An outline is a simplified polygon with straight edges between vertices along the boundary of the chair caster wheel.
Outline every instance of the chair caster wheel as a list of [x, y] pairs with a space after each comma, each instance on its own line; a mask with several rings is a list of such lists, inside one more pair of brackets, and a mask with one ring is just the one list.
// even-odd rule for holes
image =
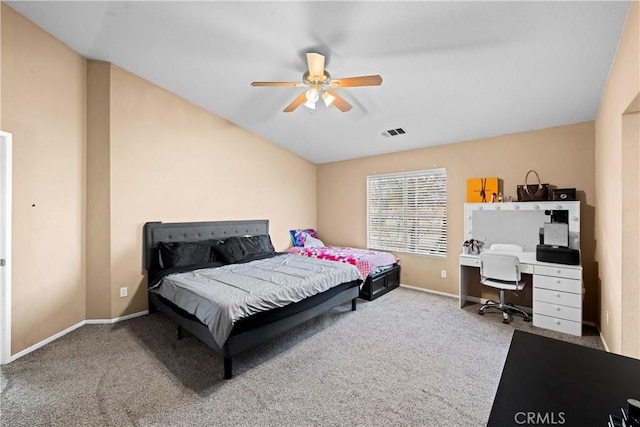
[[479, 309], [478, 312], [479, 315], [484, 315], [485, 314], [484, 311], [483, 311]]
[[501, 321], [505, 324], [509, 324], [510, 322], [510, 320], [508, 319], [504, 319]]
[[526, 317], [522, 319], [524, 320], [522, 321], [526, 322], [530, 322], [533, 320], [529, 317]]

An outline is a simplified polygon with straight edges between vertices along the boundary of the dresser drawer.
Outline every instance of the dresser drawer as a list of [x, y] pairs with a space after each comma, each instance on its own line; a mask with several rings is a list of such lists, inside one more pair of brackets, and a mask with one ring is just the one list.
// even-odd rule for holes
[[533, 276], [533, 286], [535, 287], [573, 293], [578, 294], [582, 294], [582, 281], [579, 279], [570, 279], [562, 277], [541, 276], [537, 274]]
[[534, 273], [537, 274], [557, 277], [561, 277], [573, 279], [582, 279], [582, 270], [573, 268], [550, 266], [540, 265], [536, 265]]
[[582, 322], [582, 311], [580, 308], [564, 306], [564, 305], [548, 303], [549, 302], [536, 301], [533, 305], [534, 316], [539, 314], [557, 318], [579, 322]]
[[578, 294], [538, 288], [534, 286], [533, 291], [533, 296], [534, 304], [538, 301], [546, 302], [554, 304], [558, 304], [571, 307], [582, 308], [582, 295]]
[[533, 319], [533, 326], [570, 334], [578, 336], [582, 336], [582, 326], [581, 322], [577, 322], [540, 314], [534, 314]]

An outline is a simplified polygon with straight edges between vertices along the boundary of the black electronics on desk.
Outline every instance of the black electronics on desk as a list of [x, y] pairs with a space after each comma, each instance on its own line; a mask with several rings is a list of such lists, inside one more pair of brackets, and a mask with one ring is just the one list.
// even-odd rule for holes
[[544, 212], [551, 216], [551, 222], [545, 224], [539, 231], [540, 244], [536, 245], [536, 261], [570, 265], [579, 265], [580, 261], [579, 250], [569, 248], [568, 214], [568, 210], [550, 210]]
[[579, 250], [562, 247], [547, 245], [536, 245], [536, 261], [560, 264], [573, 265], [579, 265], [580, 261]]

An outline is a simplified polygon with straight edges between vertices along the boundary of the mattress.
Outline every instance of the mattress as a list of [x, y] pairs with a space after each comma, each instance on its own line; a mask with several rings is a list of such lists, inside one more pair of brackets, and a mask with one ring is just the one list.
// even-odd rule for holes
[[328, 246], [323, 247], [293, 247], [288, 250], [289, 253], [319, 259], [347, 263], [355, 266], [361, 274], [361, 279], [365, 280], [370, 273], [378, 267], [396, 264], [398, 260], [392, 253], [377, 251], [366, 249], [360, 249], [348, 247]]
[[167, 275], [149, 290], [156, 293], [195, 317], [208, 327], [218, 345], [223, 346], [235, 322], [251, 315], [286, 306], [323, 292], [340, 284], [360, 279], [360, 273], [353, 265], [302, 257], [290, 254], [282, 254], [270, 258], [239, 264], [232, 264], [214, 268], [207, 268]]

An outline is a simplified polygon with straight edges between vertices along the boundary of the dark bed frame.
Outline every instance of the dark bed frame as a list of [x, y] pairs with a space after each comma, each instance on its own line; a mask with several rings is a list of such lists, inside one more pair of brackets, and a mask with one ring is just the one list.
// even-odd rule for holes
[[[337, 306], [350, 301], [352, 311], [356, 310], [360, 280], [342, 284], [317, 295], [287, 306], [254, 315], [236, 322], [229, 337], [222, 348], [218, 346], [208, 328], [196, 318], [155, 293], [149, 292], [149, 312], [160, 310], [178, 324], [178, 339], [182, 338], [185, 330], [223, 356], [224, 364], [224, 379], [232, 379], [232, 357], [328, 311]], [[228, 238], [237, 236], [269, 234], [269, 220], [241, 220], [231, 221], [173, 223], [149, 222], [144, 225], [143, 234], [143, 265], [150, 278], [159, 269], [158, 258], [158, 242], [197, 241]]]
[[371, 272], [366, 279], [359, 293], [359, 297], [368, 301], [372, 301], [381, 296], [398, 287], [400, 283], [400, 265], [396, 263], [397, 264], [379, 267]]

